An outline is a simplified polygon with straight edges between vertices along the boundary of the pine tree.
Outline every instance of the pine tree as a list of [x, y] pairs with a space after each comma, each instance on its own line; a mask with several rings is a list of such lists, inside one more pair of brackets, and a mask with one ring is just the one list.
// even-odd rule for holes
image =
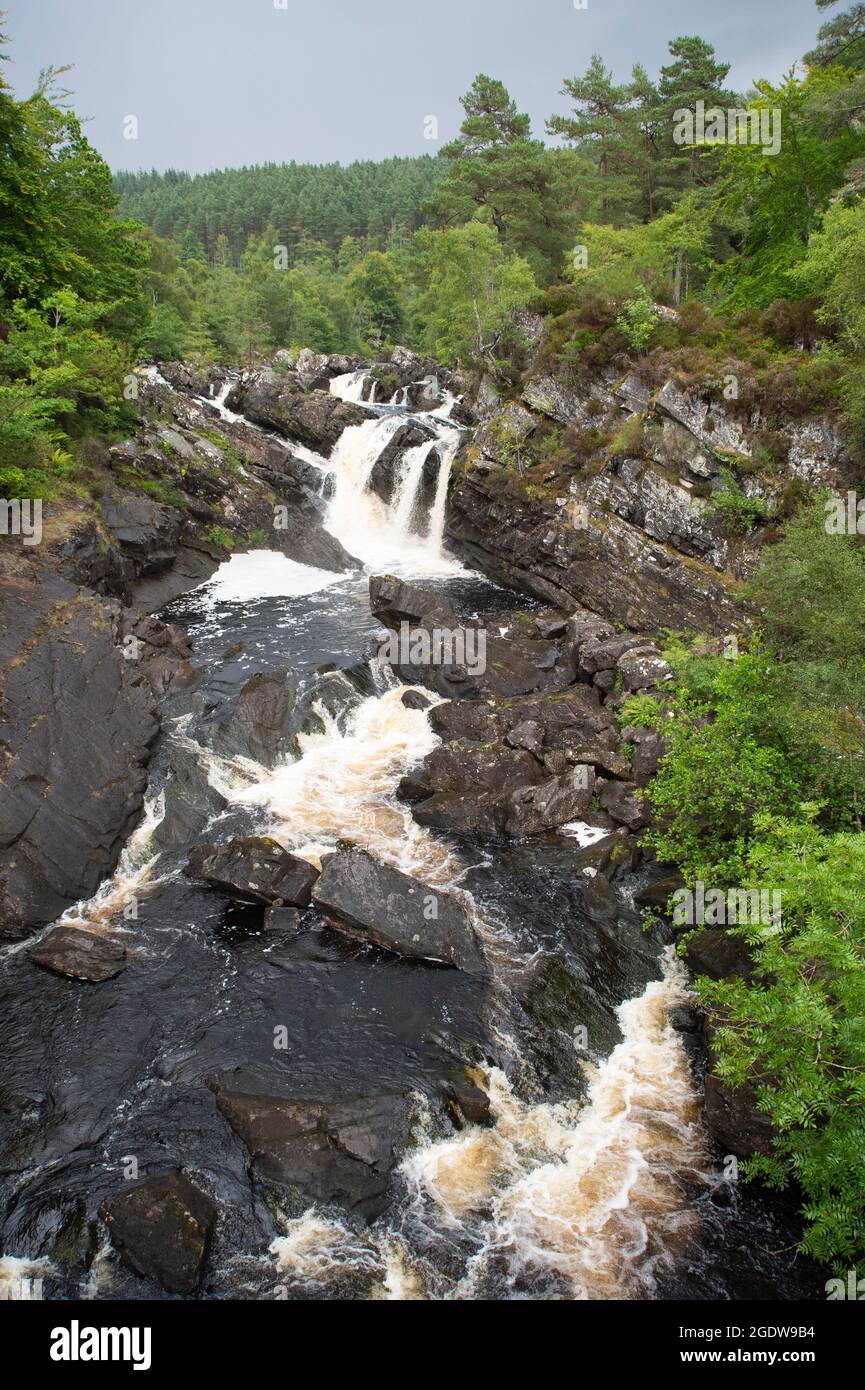
[[552, 162], [541, 141], [532, 139], [529, 116], [520, 112], [502, 83], [481, 73], [461, 101], [465, 114], [459, 136], [440, 151], [440, 159], [447, 164], [447, 173], [431, 207], [438, 219], [448, 226], [467, 221], [479, 213], [490, 219], [503, 245], [512, 248], [527, 259], [542, 282], [549, 282], [557, 276], [567, 240], [561, 195], [554, 180]]

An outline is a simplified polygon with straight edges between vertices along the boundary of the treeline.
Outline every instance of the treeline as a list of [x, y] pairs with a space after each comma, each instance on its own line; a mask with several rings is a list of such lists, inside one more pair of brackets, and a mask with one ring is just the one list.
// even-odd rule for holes
[[176, 241], [187, 257], [214, 261], [222, 244], [237, 262], [250, 238], [273, 228], [280, 243], [288, 247], [290, 261], [306, 242], [320, 243], [335, 252], [345, 238], [359, 239], [375, 249], [385, 249], [391, 240], [410, 235], [424, 223], [423, 206], [433, 194], [441, 171], [434, 157], [394, 158], [378, 162], [362, 161], [343, 167], [339, 165], [271, 164], [247, 168], [222, 170], [194, 176], [178, 171], [114, 174], [114, 187], [119, 199], [118, 214], [147, 224], [160, 236]]

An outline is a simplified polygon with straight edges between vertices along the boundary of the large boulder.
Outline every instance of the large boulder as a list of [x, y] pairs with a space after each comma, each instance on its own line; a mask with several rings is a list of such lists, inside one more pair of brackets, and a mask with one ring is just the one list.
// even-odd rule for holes
[[290, 854], [274, 840], [266, 837], [238, 837], [223, 845], [205, 844], [192, 848], [185, 871], [188, 876], [202, 880], [212, 887], [240, 900], [275, 905], [308, 906], [318, 872], [311, 864]]
[[255, 674], [246, 681], [228, 715], [220, 721], [214, 735], [214, 743], [220, 752], [233, 756], [238, 754], [269, 768], [296, 751], [292, 725], [297, 693], [296, 682], [286, 669]]
[[249, 1151], [255, 1172], [260, 1178], [295, 1189], [306, 1202], [334, 1203], [371, 1220], [383, 1207], [389, 1179], [409, 1135], [410, 1101], [404, 1094], [384, 1094], [327, 1102], [273, 1094], [272, 1084], [237, 1073], [212, 1077], [208, 1083], [215, 1094], [219, 1110]]
[[216, 1218], [216, 1204], [178, 1169], [142, 1181], [104, 1203], [99, 1211], [108, 1227], [112, 1243], [128, 1266], [137, 1274], [156, 1279], [167, 1292], [189, 1296], [198, 1292]]
[[566, 775], [552, 778], [534, 787], [521, 789], [511, 796], [508, 816], [504, 827], [507, 834], [517, 837], [554, 829], [579, 819], [591, 806], [595, 780], [594, 769], [582, 764]]
[[535, 757], [525, 749], [513, 749], [501, 743], [476, 744], [453, 741], [439, 746], [426, 758], [422, 772], [414, 776], [414, 794], [408, 798], [421, 803], [414, 806], [413, 814], [416, 821], [424, 826], [461, 833], [503, 833], [513, 813], [512, 798], [517, 793], [526, 793], [546, 779], [544, 769]]
[[460, 622], [453, 607], [443, 593], [416, 585], [392, 575], [371, 576], [369, 583], [370, 607], [373, 616], [390, 628], [397, 629], [404, 623], [421, 626], [456, 629]]
[[330, 856], [312, 894], [315, 904], [333, 927], [397, 954], [451, 966], [473, 973], [485, 973], [484, 955], [466, 911], [451, 898], [390, 867], [380, 863], [365, 851], [356, 847]]
[[125, 966], [127, 953], [122, 944], [114, 938], [70, 926], [58, 925], [45, 935], [40, 942], [28, 952], [30, 959], [36, 964], [57, 974], [92, 983], [99, 983], [116, 976]]
[[769, 1116], [757, 1107], [754, 1089], [747, 1086], [732, 1089], [724, 1085], [716, 1076], [708, 1074], [705, 1083], [704, 1108], [704, 1123], [724, 1154], [730, 1154], [745, 1158], [755, 1154], [770, 1155], [775, 1152], [772, 1140], [775, 1132]]
[[370, 417], [362, 409], [322, 390], [304, 392], [297, 382], [268, 368], [240, 382], [229, 395], [226, 402], [230, 409], [242, 413], [256, 424], [275, 430], [285, 437], [296, 440], [328, 456], [345, 428], [362, 422]]
[[19, 936], [56, 919], [73, 901], [90, 897], [111, 870], [139, 813], [146, 781], [145, 764], [159, 727], [153, 690], [138, 662], [124, 659], [119, 610], [45, 572], [34, 577], [0, 576], [0, 671], [2, 678], [0, 729], [0, 935]]

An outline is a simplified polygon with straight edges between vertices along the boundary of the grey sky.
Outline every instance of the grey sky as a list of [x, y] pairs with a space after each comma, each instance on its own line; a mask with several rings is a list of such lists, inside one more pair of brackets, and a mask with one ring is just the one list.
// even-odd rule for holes
[[[759, 76], [779, 77], [812, 45], [820, 20], [814, 0], [588, 0], [584, 11], [571, 0], [219, 0], [2, 0], [14, 63], [5, 65], [5, 75], [21, 95], [29, 90], [41, 66], [74, 64], [66, 80], [79, 114], [91, 117], [86, 133], [114, 168], [182, 168], [194, 171], [270, 161], [347, 162], [396, 154], [436, 153], [440, 143], [424, 139], [424, 118], [435, 114], [442, 141], [451, 137], [460, 122], [459, 98], [479, 70], [503, 80], [542, 135], [545, 116], [568, 108], [559, 94], [562, 78], [583, 71], [596, 50], [621, 79], [638, 60], [654, 74], [665, 58], [668, 39], [697, 32], [715, 44], [719, 56], [733, 63], [730, 84], [744, 90]], [[123, 122], [129, 114], [138, 117], [138, 140], [123, 139]]]

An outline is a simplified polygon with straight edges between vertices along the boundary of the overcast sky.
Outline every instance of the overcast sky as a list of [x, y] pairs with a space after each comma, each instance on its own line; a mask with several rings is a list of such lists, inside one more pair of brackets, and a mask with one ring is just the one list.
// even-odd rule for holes
[[[13, 60], [3, 72], [20, 94], [28, 92], [42, 66], [73, 64], [65, 80], [79, 114], [90, 118], [86, 133], [114, 168], [180, 168], [195, 171], [271, 161], [341, 162], [399, 154], [433, 153], [456, 132], [460, 119], [459, 98], [480, 70], [503, 80], [542, 135], [544, 117], [568, 107], [559, 94], [563, 77], [581, 73], [596, 50], [622, 79], [638, 60], [654, 75], [666, 56], [666, 41], [680, 34], [702, 34], [732, 66], [729, 84], [744, 91], [757, 76], [779, 77], [812, 45], [820, 20], [814, 0], [585, 0], [515, 0], [2, 0]], [[425, 138], [425, 118], [437, 117], [440, 142]], [[137, 117], [138, 140], [124, 138], [124, 120]]]

